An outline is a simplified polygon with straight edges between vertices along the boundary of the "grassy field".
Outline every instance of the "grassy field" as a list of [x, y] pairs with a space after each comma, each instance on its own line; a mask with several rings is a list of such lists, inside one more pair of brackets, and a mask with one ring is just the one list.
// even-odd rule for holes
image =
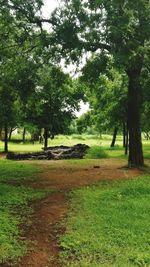
[[[54, 140], [49, 140], [49, 146], [62, 145], [67, 145], [69, 146], [74, 145], [80, 143], [86, 144], [90, 146], [100, 146], [106, 153], [108, 157], [113, 158], [120, 158], [125, 159], [128, 157], [124, 155], [124, 150], [122, 146], [122, 136], [117, 136], [116, 144], [114, 148], [110, 148], [111, 141], [112, 137], [111, 135], [104, 135], [100, 136], [94, 135], [78, 135], [66, 136], [58, 135], [60, 136], [56, 136]], [[20, 141], [18, 141], [14, 139], [13, 142], [9, 142], [9, 151], [20, 152], [41, 151], [43, 145], [36, 142], [34, 144], [28, 141], [24, 144]], [[144, 154], [145, 158], [150, 158], [150, 139], [149, 141], [143, 140]], [[0, 140], [0, 150], [2, 153], [4, 144]]]
[[71, 203], [72, 210], [65, 224], [67, 227], [66, 234], [62, 237], [60, 241], [63, 252], [61, 256], [61, 262], [63, 259], [64, 266], [75, 267], [81, 266], [82, 267], [110, 267], [145, 266], [150, 266], [150, 207], [149, 203], [150, 197], [150, 180], [148, 175], [144, 177], [139, 177], [133, 180], [122, 182], [101, 183], [96, 186], [82, 188], [72, 192], [71, 197]]
[[44, 197], [45, 192], [33, 190], [33, 189], [21, 186], [21, 187], [11, 185], [9, 182], [26, 180], [40, 171], [40, 168], [30, 165], [22, 164], [5, 160], [0, 160], [0, 221], [0, 265], [6, 261], [13, 261], [14, 264], [16, 259], [26, 253], [27, 247], [27, 243], [19, 238], [22, 234], [20, 228], [20, 224], [29, 226], [30, 222], [30, 215], [32, 211], [27, 202]]

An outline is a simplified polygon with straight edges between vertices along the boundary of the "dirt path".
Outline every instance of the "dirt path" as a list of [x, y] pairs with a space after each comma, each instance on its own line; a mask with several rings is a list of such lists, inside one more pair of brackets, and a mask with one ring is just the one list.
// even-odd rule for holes
[[125, 179], [129, 177], [133, 177], [140, 174], [140, 170], [130, 170], [123, 168], [115, 161], [112, 162], [106, 159], [103, 163], [102, 160], [100, 166], [92, 166], [83, 168], [73, 167], [60, 166], [60, 168], [45, 169], [44, 173], [39, 175], [36, 179], [36, 181], [30, 181], [25, 185], [35, 188], [49, 189], [53, 189], [54, 191], [51, 195], [44, 199], [33, 204], [34, 213], [32, 217], [32, 224], [29, 231], [26, 235], [26, 239], [32, 241], [32, 245], [27, 254], [21, 261], [17, 267], [60, 267], [62, 266], [58, 259], [60, 249], [58, 243], [58, 235], [62, 234], [65, 230], [60, 226], [63, 218], [66, 217], [69, 207], [69, 202], [66, 193], [74, 188], [91, 184], [101, 180]]
[[56, 267], [60, 266], [58, 259], [59, 249], [57, 241], [57, 235], [62, 233], [63, 229], [59, 227], [59, 223], [67, 212], [68, 208], [68, 204], [66, 196], [63, 192], [55, 192], [57, 193], [52, 193], [52, 195], [42, 201], [38, 202], [34, 205], [34, 214], [32, 218], [33, 223], [31, 228], [27, 235], [27, 239], [32, 241], [34, 245], [30, 249], [26, 257], [24, 257], [22, 261], [19, 265], [19, 267], [47, 267], [51, 266]]

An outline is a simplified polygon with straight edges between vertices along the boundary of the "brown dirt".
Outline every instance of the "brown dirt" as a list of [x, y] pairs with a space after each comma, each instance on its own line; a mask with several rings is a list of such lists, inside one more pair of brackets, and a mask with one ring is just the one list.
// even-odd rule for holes
[[6, 157], [6, 153], [4, 152], [0, 152], [0, 159], [1, 159]]
[[25, 238], [34, 242], [31, 246], [29, 250], [27, 255], [22, 259], [18, 266], [19, 267], [59, 267], [63, 265], [58, 261], [58, 257], [60, 250], [58, 243], [58, 235], [62, 234], [66, 230], [61, 227], [61, 223], [63, 219], [67, 215], [69, 207], [69, 202], [66, 193], [76, 187], [94, 184], [96, 182], [103, 180], [125, 179], [139, 175], [141, 172], [135, 169], [131, 170], [123, 167], [124, 162], [117, 163], [117, 161], [106, 160], [104, 161], [95, 162], [97, 164], [89, 167], [79, 167], [77, 166], [71, 167], [64, 165], [60, 165], [59, 168], [49, 168], [47, 164], [49, 163], [44, 163], [46, 167], [44, 173], [38, 175], [35, 180], [29, 181], [26, 185], [30, 186], [34, 188], [47, 189], [53, 189], [54, 191], [50, 196], [33, 204], [34, 212], [32, 218], [32, 224], [29, 231], [26, 234]]

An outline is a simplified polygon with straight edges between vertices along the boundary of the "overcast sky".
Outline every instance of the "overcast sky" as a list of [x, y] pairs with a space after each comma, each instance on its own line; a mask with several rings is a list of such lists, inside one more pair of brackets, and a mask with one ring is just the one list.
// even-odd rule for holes
[[[45, 18], [48, 18], [51, 13], [58, 5], [59, 0], [44, 0], [43, 14]], [[79, 116], [88, 111], [89, 107], [89, 105], [87, 104], [85, 104], [81, 101], [80, 107], [81, 105], [81, 110], [78, 112], [76, 112], [77, 116]], [[72, 71], [72, 67], [70, 66], [68, 69], [68, 71]]]
[[58, 6], [58, 1], [56, 0], [44, 0], [44, 2], [43, 13], [45, 17], [48, 17], [51, 12]]

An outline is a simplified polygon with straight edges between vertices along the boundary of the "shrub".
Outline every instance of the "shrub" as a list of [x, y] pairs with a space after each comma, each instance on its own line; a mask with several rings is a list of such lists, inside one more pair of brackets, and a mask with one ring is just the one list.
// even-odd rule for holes
[[90, 159], [94, 159], [107, 158], [108, 156], [108, 155], [102, 147], [98, 146], [93, 146], [87, 150], [87, 154], [86, 152], [85, 158]]

